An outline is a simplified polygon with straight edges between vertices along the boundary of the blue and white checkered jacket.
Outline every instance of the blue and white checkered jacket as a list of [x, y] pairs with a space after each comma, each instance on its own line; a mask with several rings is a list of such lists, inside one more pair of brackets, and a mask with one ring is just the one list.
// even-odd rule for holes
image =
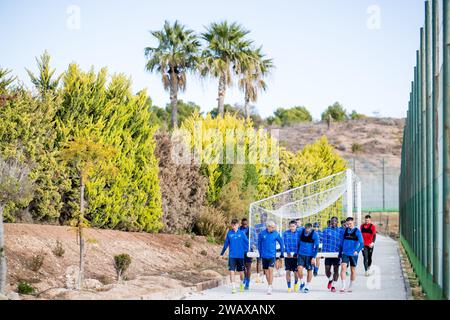
[[294, 232], [293, 232], [289, 229], [283, 232], [283, 239], [285, 250], [288, 254], [292, 252], [297, 253], [299, 243], [300, 239], [300, 233], [298, 229]]

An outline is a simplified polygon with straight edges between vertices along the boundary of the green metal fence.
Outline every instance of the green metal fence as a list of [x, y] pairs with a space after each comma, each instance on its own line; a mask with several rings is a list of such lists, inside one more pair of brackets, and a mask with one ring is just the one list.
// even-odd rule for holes
[[450, 295], [449, 243], [450, 229], [450, 125], [449, 87], [450, 37], [449, 30], [450, 0], [425, 1], [425, 23], [420, 32], [420, 48], [416, 53], [416, 65], [414, 69], [414, 79], [411, 84], [411, 90], [406, 123], [403, 139], [402, 158], [399, 184], [400, 222], [400, 230], [401, 240], [424, 289], [431, 299], [449, 299]]

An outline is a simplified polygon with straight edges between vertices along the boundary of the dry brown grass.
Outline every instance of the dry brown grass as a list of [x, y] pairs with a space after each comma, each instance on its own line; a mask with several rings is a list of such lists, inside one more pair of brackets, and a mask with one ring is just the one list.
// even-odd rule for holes
[[368, 213], [372, 216], [372, 221], [376, 226], [378, 232], [385, 235], [389, 236], [395, 239], [399, 236], [399, 212], [374, 212], [372, 213]]
[[411, 264], [405, 251], [402, 245], [400, 244], [399, 246], [401, 254], [401, 259], [402, 265], [406, 274], [411, 290], [411, 294], [414, 300], [426, 300], [427, 298], [426, 294], [424, 293], [422, 288], [420, 285], [419, 280], [413, 269]]
[[[96, 239], [87, 243], [85, 274], [86, 279], [94, 279], [105, 285], [115, 282], [116, 276], [113, 257], [120, 253], [126, 253], [131, 256], [132, 262], [126, 275], [130, 283], [127, 293], [127, 297], [133, 297], [132, 286], [143, 286], [142, 293], [146, 290], [161, 291], [168, 287], [173, 288], [195, 285], [200, 282], [211, 279], [211, 275], [206, 275], [201, 271], [208, 270], [215, 270], [225, 275], [226, 261], [219, 257], [221, 246], [208, 243], [205, 238], [200, 236], [138, 233], [85, 228], [85, 239]], [[70, 228], [62, 226], [19, 224], [5, 224], [6, 244], [6, 253], [8, 260], [8, 290], [15, 290], [19, 281], [24, 280], [32, 284], [38, 292], [51, 288], [65, 288], [67, 272], [71, 268], [78, 265], [79, 257], [79, 248], [77, 244], [75, 234]], [[39, 270], [33, 271], [28, 268], [28, 263], [36, 252], [42, 252], [45, 257]], [[54, 248], [55, 239], [59, 239], [65, 250], [65, 254], [60, 258], [51, 253]], [[105, 292], [102, 298], [121, 298], [121, 292], [111, 291], [111, 297]], [[179, 273], [188, 274], [181, 283]], [[187, 240], [191, 243], [190, 248], [184, 245]], [[58, 291], [51, 291], [52, 296]]]

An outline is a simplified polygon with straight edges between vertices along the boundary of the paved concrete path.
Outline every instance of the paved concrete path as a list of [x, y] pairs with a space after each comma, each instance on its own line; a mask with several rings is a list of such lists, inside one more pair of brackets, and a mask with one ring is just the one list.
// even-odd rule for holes
[[352, 292], [344, 293], [339, 293], [340, 285], [340, 279], [336, 294], [332, 293], [326, 288], [327, 280], [324, 274], [323, 260], [322, 259], [318, 277], [313, 278], [310, 293], [287, 293], [287, 288], [284, 274], [284, 270], [281, 276], [274, 278], [273, 292], [272, 295], [267, 295], [267, 284], [258, 284], [252, 279], [250, 290], [242, 293], [232, 294], [230, 286], [226, 285], [221, 286], [198, 293], [189, 294], [185, 299], [200, 300], [274, 300], [280, 299], [285, 300], [289, 299], [298, 300], [380, 300], [384, 299], [393, 300], [400, 300], [407, 299], [407, 294], [400, 262], [397, 242], [385, 236], [377, 235], [377, 240], [373, 258], [372, 275], [368, 277], [364, 277], [363, 259], [361, 254], [359, 258], [357, 270], [357, 278]]

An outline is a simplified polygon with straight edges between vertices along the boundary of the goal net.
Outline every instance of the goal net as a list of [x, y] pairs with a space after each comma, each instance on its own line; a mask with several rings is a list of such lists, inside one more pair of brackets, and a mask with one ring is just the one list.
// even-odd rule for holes
[[[269, 220], [275, 222], [277, 231], [282, 235], [284, 231], [288, 230], [290, 221], [295, 220], [300, 224], [312, 223], [319, 226], [315, 230], [321, 236], [331, 217], [337, 217], [340, 221], [348, 217], [355, 217], [355, 225], [359, 225], [361, 221], [361, 184], [359, 178], [350, 170], [346, 170], [292, 189], [286, 191], [252, 203], [250, 204], [249, 221], [250, 230], [249, 249], [248, 257], [259, 257], [257, 246], [259, 233], [266, 228], [266, 224]], [[320, 252], [318, 256], [327, 257], [334, 257], [338, 255], [332, 252]]]

